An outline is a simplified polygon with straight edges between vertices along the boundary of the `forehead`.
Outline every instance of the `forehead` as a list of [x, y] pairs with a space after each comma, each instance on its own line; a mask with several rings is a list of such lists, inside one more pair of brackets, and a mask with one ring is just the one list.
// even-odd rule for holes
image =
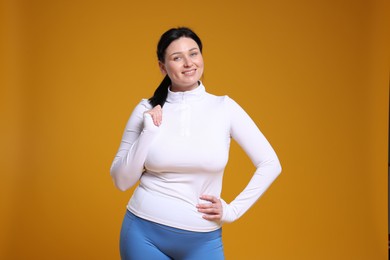
[[198, 45], [193, 39], [185, 37], [182, 37], [178, 39], [171, 42], [169, 46], [167, 47], [166, 52], [167, 55], [174, 53], [176, 53], [185, 52], [195, 48], [199, 49]]

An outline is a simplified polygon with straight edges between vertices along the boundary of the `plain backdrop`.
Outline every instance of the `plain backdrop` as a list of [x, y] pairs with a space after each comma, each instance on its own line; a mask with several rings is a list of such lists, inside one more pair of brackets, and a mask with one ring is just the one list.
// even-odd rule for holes
[[[282, 174], [254, 207], [238, 221], [223, 227], [223, 239], [227, 259], [294, 259], [299, 260], [344, 259], [387, 259], [387, 174], [389, 75], [389, 2], [384, 0], [357, 0], [194, 1], [46, 0], [2, 0], [0, 11], [1, 59], [0, 82], [1, 140], [0, 223], [0, 259], [119, 259], [118, 241], [120, 228], [126, 205], [133, 191], [121, 192], [115, 188], [109, 174], [109, 168], [118, 148], [125, 124], [133, 108], [141, 99], [150, 97], [162, 78], [158, 68], [155, 52], [158, 39], [163, 32], [172, 27], [189, 26], [198, 33], [204, 44], [205, 75], [202, 81], [210, 93], [231, 96], [249, 113], [277, 151], [283, 168]], [[222, 197], [229, 202], [244, 188], [254, 171], [253, 165], [237, 145], [233, 142], [224, 180]]]

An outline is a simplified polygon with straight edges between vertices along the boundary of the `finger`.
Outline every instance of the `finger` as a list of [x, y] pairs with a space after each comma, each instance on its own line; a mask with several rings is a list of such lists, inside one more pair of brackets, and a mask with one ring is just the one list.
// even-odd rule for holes
[[222, 208], [221, 207], [213, 206], [207, 206], [199, 205], [201, 206], [197, 207], [198, 212], [209, 214], [220, 214], [222, 212]]
[[221, 215], [221, 211], [220, 210], [210, 209], [201, 209], [203, 210], [198, 210], [199, 212], [204, 214], [205, 215]]
[[208, 213], [220, 213], [222, 210], [222, 206], [217, 204], [199, 204], [201, 205], [197, 206], [198, 211]]
[[208, 213], [204, 213], [204, 215], [202, 215], [202, 218], [209, 220], [220, 220], [222, 217], [222, 212], [210, 212]]
[[160, 105], [158, 105], [155, 107], [156, 111], [156, 121], [158, 126], [161, 125], [162, 119], [162, 109]]
[[160, 113], [156, 115], [156, 119], [158, 126], [160, 126], [162, 122], [162, 114]]
[[214, 208], [212, 204], [208, 203], [209, 204], [200, 204], [196, 206], [197, 208], [201, 210], [206, 209], [213, 209]]
[[162, 110], [160, 105], [158, 105], [152, 109], [147, 111], [146, 113], [150, 114], [152, 118], [153, 123], [157, 126], [161, 125], [162, 119]]
[[204, 219], [213, 221], [216, 220], [221, 220], [222, 216], [220, 215], [203, 215], [202, 218], [204, 218]]
[[161, 116], [157, 114], [152, 114], [152, 118], [155, 125], [158, 126], [161, 124]]
[[212, 202], [214, 202], [214, 203], [218, 201], [218, 200], [215, 196], [209, 195], [202, 195], [201, 194], [200, 199]]
[[202, 218], [210, 221], [221, 220], [222, 218], [222, 208], [217, 206], [216, 204], [208, 204], [204, 205], [204, 204], [198, 206], [198, 212], [203, 213]]
[[201, 204], [197, 206], [198, 211], [202, 213], [211, 214], [221, 214], [222, 210], [222, 209], [219, 205], [215, 204]]
[[200, 213], [203, 213], [202, 218], [211, 221], [221, 220], [222, 218], [222, 211], [223, 213], [222, 205], [221, 201], [217, 197], [209, 195], [203, 195], [199, 197], [203, 200], [208, 201], [210, 202], [208, 203], [202, 203], [197, 205], [197, 208]]

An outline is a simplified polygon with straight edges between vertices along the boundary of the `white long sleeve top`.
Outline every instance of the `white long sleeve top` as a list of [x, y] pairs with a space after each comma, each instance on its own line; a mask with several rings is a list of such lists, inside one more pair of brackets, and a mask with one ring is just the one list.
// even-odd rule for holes
[[[126, 190], [140, 181], [129, 202], [127, 208], [137, 216], [158, 223], [178, 228], [192, 231], [205, 232], [216, 230], [225, 222], [231, 222], [239, 218], [254, 204], [281, 172], [281, 167], [277, 156], [269, 143], [253, 121], [248, 115], [237, 103], [227, 96], [217, 96], [207, 93], [204, 86], [200, 84], [196, 89], [184, 92], [169, 92], [163, 108], [162, 124], [158, 127], [154, 125], [150, 115], [144, 112], [152, 108], [147, 100], [142, 100], [135, 108], [127, 124], [119, 149], [111, 167], [111, 174], [117, 187], [122, 190]], [[198, 212], [196, 207], [197, 203], [206, 203], [198, 198], [202, 195], [212, 195], [220, 198], [222, 187], [222, 180], [225, 167], [228, 161], [230, 143], [231, 137], [239, 144], [252, 161], [256, 169], [246, 188], [230, 204], [221, 199], [224, 213], [220, 222], [202, 219], [203, 213]]]

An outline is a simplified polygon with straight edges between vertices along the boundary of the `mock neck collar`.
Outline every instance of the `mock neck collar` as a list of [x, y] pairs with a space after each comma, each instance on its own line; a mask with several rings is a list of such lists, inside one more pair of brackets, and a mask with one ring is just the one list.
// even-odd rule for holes
[[201, 99], [204, 95], [206, 93], [205, 88], [201, 81], [199, 81], [199, 85], [195, 89], [187, 91], [181, 92], [172, 92], [169, 87], [168, 89], [168, 93], [167, 97], [166, 102], [171, 103], [175, 103], [185, 101], [193, 101]]

